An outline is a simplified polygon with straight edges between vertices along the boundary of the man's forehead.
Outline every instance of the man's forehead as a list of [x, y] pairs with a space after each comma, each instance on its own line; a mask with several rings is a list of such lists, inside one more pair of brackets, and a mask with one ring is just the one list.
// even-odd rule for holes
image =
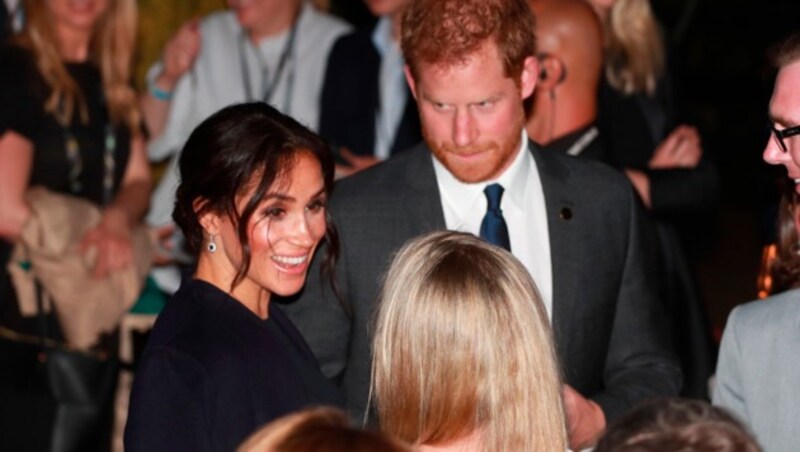
[[503, 66], [503, 60], [500, 52], [493, 39], [486, 39], [483, 43], [467, 52], [459, 54], [448, 54], [442, 55], [440, 61], [432, 61], [420, 60], [417, 65], [421, 72], [430, 72], [439, 75], [444, 75], [456, 70], [462, 69], [472, 64], [490, 62]]
[[776, 89], [797, 90], [800, 86], [800, 60], [797, 60], [781, 68], [777, 75], [776, 84]]
[[800, 125], [800, 59], [781, 68], [777, 76], [774, 90], [770, 104], [770, 115], [772, 120], [785, 126], [789, 126]]

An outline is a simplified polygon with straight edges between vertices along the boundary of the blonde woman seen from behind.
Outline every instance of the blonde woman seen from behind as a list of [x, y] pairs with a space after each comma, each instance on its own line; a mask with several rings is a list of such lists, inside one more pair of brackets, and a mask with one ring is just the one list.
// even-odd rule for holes
[[560, 379], [547, 315], [535, 285], [522, 264], [508, 252], [486, 243], [470, 234], [449, 231], [431, 233], [410, 241], [397, 254], [386, 277], [377, 314], [374, 337], [371, 393], [383, 431], [424, 450], [513, 450], [540, 451], [566, 450], [567, 444]]

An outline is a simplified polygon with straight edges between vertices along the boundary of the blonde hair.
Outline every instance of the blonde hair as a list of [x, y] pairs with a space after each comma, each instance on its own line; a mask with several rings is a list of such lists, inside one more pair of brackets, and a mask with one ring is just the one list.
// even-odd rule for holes
[[407, 243], [394, 258], [383, 288], [376, 318], [370, 398], [374, 400], [382, 428], [391, 435], [414, 445], [447, 443], [474, 433], [479, 434], [483, 450], [515, 450], [538, 451], [567, 450], [561, 382], [548, 319], [534, 283], [521, 263], [506, 251], [492, 246], [469, 234], [446, 231], [428, 234]]
[[409, 448], [376, 432], [362, 431], [350, 427], [347, 416], [340, 410], [328, 407], [310, 409], [287, 415], [268, 424], [253, 434], [238, 448], [238, 452], [307, 452], [411, 452]]
[[664, 44], [648, 0], [616, 0], [610, 10], [605, 20], [604, 29], [606, 52], [606, 77], [611, 86], [626, 94], [632, 94], [636, 92], [643, 92], [654, 96], [659, 77], [661, 76], [665, 66]]
[[[109, 0], [108, 8], [95, 24], [90, 45], [90, 60], [98, 66], [102, 79], [104, 96], [112, 122], [116, 125], [126, 125], [134, 135], [139, 131], [139, 114], [135, 93], [130, 84], [136, 29], [136, 0]], [[54, 20], [45, 0], [24, 0], [25, 24], [18, 38], [20, 44], [32, 51], [39, 71], [52, 92], [45, 103], [45, 111], [55, 116], [62, 125], [70, 125], [77, 110], [82, 122], [88, 122], [88, 108], [85, 102], [85, 95], [66, 69], [59, 50], [59, 39], [56, 33]]]

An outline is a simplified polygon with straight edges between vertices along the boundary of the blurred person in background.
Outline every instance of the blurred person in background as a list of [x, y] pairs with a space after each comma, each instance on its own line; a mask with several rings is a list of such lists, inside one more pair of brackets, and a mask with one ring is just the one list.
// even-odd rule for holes
[[539, 62], [538, 82], [530, 101], [526, 124], [526, 129], [532, 140], [541, 146], [544, 151], [553, 151], [607, 162], [607, 156], [596, 124], [597, 116], [597, 93], [602, 71], [602, 28], [592, 8], [583, 0], [532, 0], [530, 4], [537, 20], [537, 58]]
[[374, 26], [358, 30], [342, 37], [335, 43], [329, 58], [321, 99], [320, 134], [338, 149], [342, 162], [338, 170], [342, 176], [368, 167], [416, 144], [421, 140], [420, 124], [414, 99], [410, 92], [404, 76], [404, 61], [399, 44], [402, 14], [410, 0], [365, 0], [367, 7], [378, 19]]
[[684, 373], [683, 396], [708, 399], [708, 379], [713, 372], [715, 353], [709, 321], [680, 232], [703, 230], [701, 222], [715, 206], [719, 191], [718, 174], [703, 151], [700, 134], [694, 126], [678, 124], [674, 81], [669, 70], [667, 49], [649, 0], [588, 0], [598, 15], [604, 28], [604, 56], [605, 76], [600, 82], [598, 118], [599, 136], [607, 153], [609, 163], [623, 171], [636, 190], [655, 221], [659, 255], [659, 294], [665, 303], [672, 334]]
[[[65, 0], [27, 0], [22, 2], [26, 15], [24, 28], [0, 47], [0, 204], [0, 324], [19, 333], [34, 334], [39, 331], [36, 317], [23, 317], [18, 306], [17, 295], [8, 278], [6, 267], [13, 244], [18, 240], [31, 211], [24, 196], [30, 187], [37, 186], [90, 201], [102, 210], [101, 221], [85, 234], [78, 248], [87, 255], [97, 253], [92, 273], [100, 279], [133, 265], [130, 230], [143, 216], [147, 208], [150, 190], [149, 168], [140, 129], [140, 116], [135, 94], [130, 82], [136, 23], [136, 5], [134, 0], [98, 0], [82, 3]], [[4, 393], [2, 406], [27, 408], [13, 413], [20, 428], [1, 427], [5, 439], [27, 435], [29, 450], [38, 450], [38, 443], [50, 441], [49, 432], [28, 432], [48, 416], [35, 401], [21, 402]], [[116, 354], [114, 340], [96, 345], [106, 353]], [[51, 324], [57, 326], [57, 321], [51, 313]], [[57, 330], [53, 339], [63, 340]]]

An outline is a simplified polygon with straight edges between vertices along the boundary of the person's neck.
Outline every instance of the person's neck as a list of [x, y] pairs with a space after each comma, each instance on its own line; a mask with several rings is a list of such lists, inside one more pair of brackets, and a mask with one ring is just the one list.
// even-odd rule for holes
[[270, 292], [254, 283], [246, 278], [231, 290], [231, 285], [237, 273], [235, 269], [227, 265], [224, 256], [217, 259], [210, 255], [201, 252], [193, 278], [204, 281], [215, 286], [228, 294], [261, 319], [267, 319], [270, 299]]
[[297, 19], [299, 21], [300, 11], [303, 6], [301, 0], [282, 0], [282, 7], [265, 22], [247, 30], [248, 36], [251, 42], [256, 45], [264, 39], [281, 34], [292, 27]]
[[59, 51], [63, 60], [71, 62], [84, 62], [88, 60], [89, 56], [89, 49], [91, 38], [91, 30], [80, 30], [64, 26], [57, 26], [57, 35], [59, 42]]
[[[566, 91], [560, 90], [556, 98], [550, 97], [550, 93], [542, 93], [535, 97], [532, 114], [526, 124], [526, 129], [531, 139], [538, 144], [544, 145], [595, 122], [597, 115], [597, 107], [596, 102], [586, 101], [593, 97], [569, 96]], [[554, 108], [554, 102], [558, 103]]]

